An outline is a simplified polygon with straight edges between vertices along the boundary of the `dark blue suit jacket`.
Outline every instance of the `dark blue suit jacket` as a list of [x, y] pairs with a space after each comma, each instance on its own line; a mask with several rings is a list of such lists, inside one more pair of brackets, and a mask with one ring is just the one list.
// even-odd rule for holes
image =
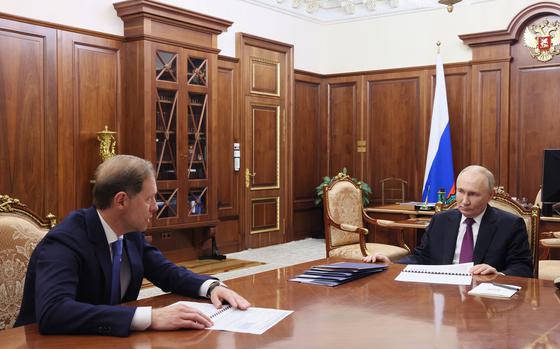
[[[525, 222], [519, 217], [499, 209], [488, 206], [483, 216], [473, 254], [473, 261], [475, 265], [484, 263], [492, 266], [507, 275], [529, 277], [533, 277], [531, 256]], [[452, 264], [460, 222], [462, 215], [457, 209], [453, 209], [434, 215], [422, 238], [420, 245], [416, 247], [412, 254], [398, 261], [398, 263], [409, 264], [424, 264], [431, 265]]]
[[[40, 242], [31, 256], [27, 272], [22, 303], [16, 326], [37, 322], [41, 333], [46, 334], [98, 334], [120, 336], [127, 336], [130, 332], [130, 326], [136, 307], [110, 306], [111, 270], [111, 262], [110, 251], [104, 230], [95, 207], [74, 211], [61, 223], [51, 230]], [[137, 299], [143, 276], [163, 290], [191, 297], [197, 297], [201, 285], [211, 277], [196, 274], [167, 260], [157, 249], [146, 242], [142, 232], [125, 233], [123, 246], [130, 262], [131, 281], [122, 301], [127, 302]]]

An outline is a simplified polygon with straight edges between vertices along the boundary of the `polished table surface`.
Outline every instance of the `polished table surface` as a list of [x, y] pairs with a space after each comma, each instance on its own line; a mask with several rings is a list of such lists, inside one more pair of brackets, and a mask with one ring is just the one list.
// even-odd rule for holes
[[[393, 280], [402, 269], [403, 265], [391, 265], [386, 271], [333, 288], [289, 282], [287, 280], [311, 266], [341, 260], [331, 258], [279, 269], [228, 281], [228, 286], [240, 292], [255, 306], [295, 310], [295, 312], [261, 335], [256, 335], [204, 330], [184, 330], [169, 332], [137, 332], [126, 338], [94, 336], [41, 336], [34, 325], [0, 331], [0, 347], [5, 348], [184, 348], [327, 348], [544, 348], [560, 346], [560, 296], [551, 282], [524, 278], [497, 276], [496, 281], [522, 286], [522, 290], [510, 299], [481, 298], [465, 295], [471, 286], [442, 285], [398, 282]], [[185, 298], [173, 295], [164, 295], [138, 301], [140, 305], [163, 306]], [[480, 277], [474, 277], [474, 283], [481, 282]]]

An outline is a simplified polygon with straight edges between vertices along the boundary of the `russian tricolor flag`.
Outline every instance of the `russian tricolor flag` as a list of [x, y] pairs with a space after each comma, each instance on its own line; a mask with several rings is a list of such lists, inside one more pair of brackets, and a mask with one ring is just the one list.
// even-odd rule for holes
[[442, 60], [438, 52], [436, 66], [436, 83], [434, 101], [432, 115], [429, 142], [423, 186], [422, 200], [433, 203], [438, 201], [437, 193], [442, 187], [445, 191], [446, 199], [455, 194], [455, 183], [453, 165], [448, 108], [447, 102], [445, 79]]

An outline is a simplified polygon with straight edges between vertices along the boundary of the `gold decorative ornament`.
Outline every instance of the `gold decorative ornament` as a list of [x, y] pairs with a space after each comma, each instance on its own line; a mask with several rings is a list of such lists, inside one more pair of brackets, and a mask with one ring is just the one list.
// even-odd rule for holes
[[450, 14], [453, 10], [453, 5], [463, 0], [440, 0], [438, 1], [440, 4], [447, 5], [447, 10]]
[[19, 199], [10, 197], [9, 195], [0, 195], [0, 212], [4, 213], [8, 213], [17, 212], [26, 216], [41, 227], [49, 228], [53, 228], [56, 224], [56, 216], [50, 213], [46, 216], [46, 220], [41, 218], [37, 217], [29, 211], [27, 205], [23, 204]]
[[0, 195], [0, 212], [10, 212], [14, 209], [12, 209], [12, 205], [24, 205], [22, 204], [21, 204], [19, 199], [15, 198], [11, 198], [10, 196], [6, 195]]
[[103, 161], [107, 160], [115, 155], [116, 140], [115, 136], [117, 132], [108, 130], [108, 126], [105, 124], [105, 129], [96, 133], [97, 135], [97, 139], [100, 143], [99, 146], [99, 153]]
[[560, 21], [550, 22], [545, 18], [541, 23], [534, 24], [526, 27], [523, 37], [524, 44], [529, 50], [531, 56], [542, 62], [550, 61], [554, 56], [560, 54]]

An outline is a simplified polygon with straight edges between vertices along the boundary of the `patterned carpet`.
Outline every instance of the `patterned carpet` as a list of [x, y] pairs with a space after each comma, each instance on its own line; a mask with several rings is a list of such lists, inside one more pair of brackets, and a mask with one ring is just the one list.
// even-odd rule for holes
[[[302, 240], [289, 242], [288, 243], [253, 249], [227, 254], [227, 259], [237, 259], [246, 262], [256, 262], [261, 264], [215, 274], [214, 275], [223, 281], [234, 278], [258, 273], [300, 263], [320, 259], [325, 257], [325, 243], [324, 239], [315, 239], [310, 238]], [[153, 286], [143, 288], [140, 292], [139, 299], [155, 296], [164, 293], [158, 288]]]

